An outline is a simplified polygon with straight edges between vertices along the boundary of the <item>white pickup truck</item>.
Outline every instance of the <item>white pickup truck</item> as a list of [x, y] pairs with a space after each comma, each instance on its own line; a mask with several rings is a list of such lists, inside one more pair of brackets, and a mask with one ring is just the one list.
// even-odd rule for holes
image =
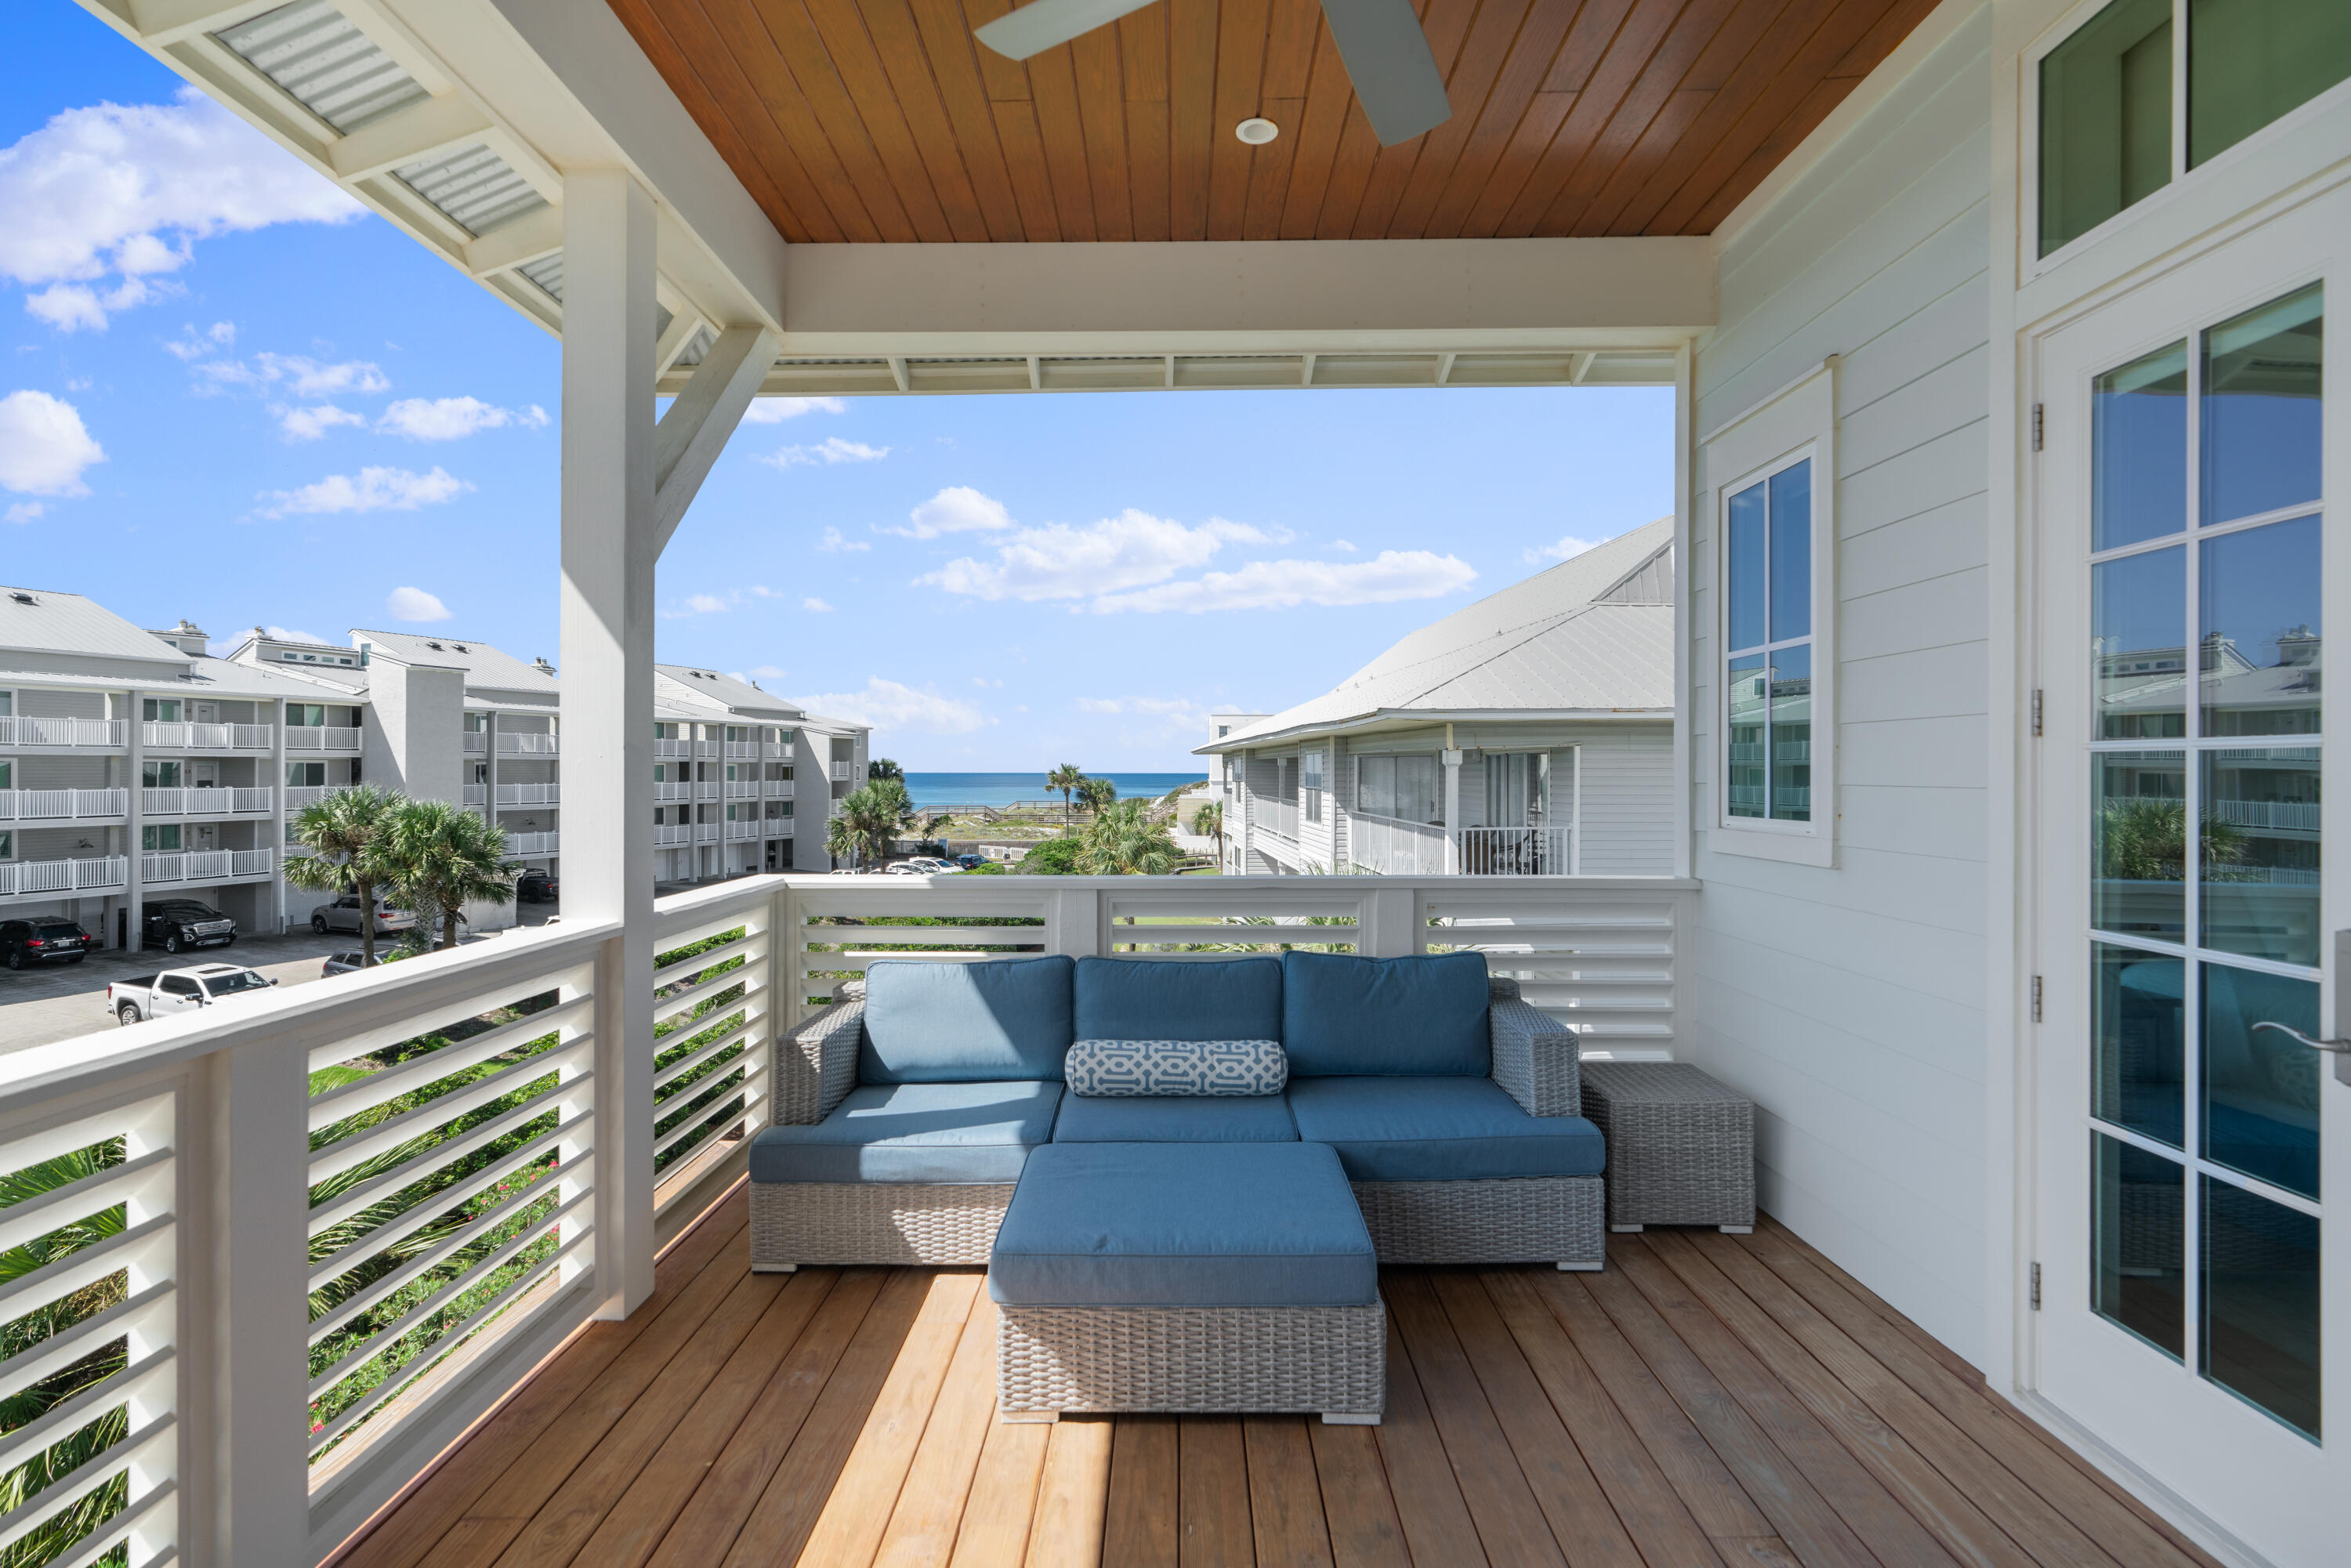
[[149, 1018], [166, 1017], [208, 1006], [222, 999], [251, 994], [277, 986], [278, 982], [245, 967], [229, 964], [211, 964], [162, 972], [110, 983], [106, 992], [106, 1007], [125, 1028]]

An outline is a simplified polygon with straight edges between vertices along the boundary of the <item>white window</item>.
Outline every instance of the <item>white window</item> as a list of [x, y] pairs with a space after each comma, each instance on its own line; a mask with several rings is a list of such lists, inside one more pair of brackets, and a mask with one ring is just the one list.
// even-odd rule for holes
[[1302, 753], [1301, 759], [1301, 787], [1305, 821], [1319, 822], [1322, 820], [1322, 792], [1325, 788], [1325, 771], [1326, 753], [1318, 750]]
[[142, 701], [142, 717], [145, 722], [179, 722], [181, 704], [178, 699], [151, 699]]
[[1356, 810], [1361, 814], [1389, 818], [1410, 822], [1434, 824], [1440, 821], [1437, 758], [1431, 755], [1410, 756], [1361, 756], [1356, 758]]
[[1712, 494], [1717, 702], [1712, 847], [1721, 851], [1825, 866], [1833, 861], [1834, 816], [1834, 361], [1716, 432], [1704, 443]]

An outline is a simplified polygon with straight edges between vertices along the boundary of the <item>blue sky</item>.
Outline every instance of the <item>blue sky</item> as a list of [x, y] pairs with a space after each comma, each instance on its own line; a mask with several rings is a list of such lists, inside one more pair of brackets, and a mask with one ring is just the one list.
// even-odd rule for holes
[[[661, 562], [662, 658], [751, 674], [768, 688], [877, 724], [876, 747], [917, 770], [1186, 768], [1212, 708], [1277, 709], [1325, 690], [1405, 632], [1591, 543], [1671, 508], [1671, 392], [1649, 389], [1135, 394], [883, 399], [755, 405]], [[559, 345], [378, 218], [348, 213], [331, 188], [65, 0], [24, 0], [0, 75], [0, 580], [88, 594], [143, 625], [191, 618], [221, 638], [258, 623], [342, 641], [351, 626], [434, 626], [530, 655], [556, 655]]]

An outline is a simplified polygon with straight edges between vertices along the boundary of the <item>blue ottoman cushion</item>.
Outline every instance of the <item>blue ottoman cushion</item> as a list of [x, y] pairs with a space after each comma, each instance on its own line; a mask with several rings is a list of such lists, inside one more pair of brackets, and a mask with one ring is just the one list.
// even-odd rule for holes
[[1280, 1034], [1293, 1078], [1336, 1075], [1488, 1075], [1491, 1065], [1488, 1009], [1490, 991], [1485, 958], [1479, 952], [1381, 959], [1293, 952], [1283, 955], [1283, 1027]]
[[1294, 1079], [1287, 1093], [1301, 1138], [1332, 1145], [1352, 1181], [1428, 1181], [1593, 1176], [1604, 1169], [1604, 1144], [1598, 1128], [1582, 1117], [1531, 1117], [1490, 1079], [1458, 1077], [1352, 1077]]
[[1023, 1082], [883, 1084], [856, 1087], [820, 1124], [770, 1126], [754, 1136], [748, 1155], [750, 1178], [762, 1183], [879, 1183], [1000, 1184], [1017, 1181], [1032, 1149], [1049, 1143], [1061, 1089], [1058, 1083]]
[[1054, 956], [965, 963], [879, 958], [869, 966], [859, 1067], [860, 1082], [872, 1084], [907, 1082], [997, 1082], [1020, 1079], [1059, 1082], [1062, 1076], [1062, 1061], [1074, 1038], [1071, 1023], [1071, 958]]
[[1372, 1243], [1337, 1158], [1327, 1146], [1308, 1144], [1055, 1143], [1034, 1152], [998, 1233], [988, 1275], [988, 1293], [997, 1302], [1039, 1306], [1281, 1307], [1368, 1304], [1377, 1300], [1377, 1264]]
[[1066, 1093], [1053, 1130], [1054, 1143], [1233, 1143], [1294, 1142], [1299, 1138], [1290, 1112], [1282, 1095], [1092, 1097]]
[[1283, 973], [1280, 961], [1270, 956], [1203, 962], [1138, 959], [1110, 959], [1088, 956], [1076, 960], [1073, 989], [1076, 1040], [1276, 1040], [1281, 1039]]

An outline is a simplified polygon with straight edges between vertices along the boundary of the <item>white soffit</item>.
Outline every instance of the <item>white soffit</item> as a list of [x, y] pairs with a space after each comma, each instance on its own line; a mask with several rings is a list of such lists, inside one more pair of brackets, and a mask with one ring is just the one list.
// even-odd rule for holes
[[222, 43], [334, 130], [346, 135], [388, 114], [427, 99], [429, 92], [371, 38], [326, 0], [296, 1], [223, 29], [216, 35]]
[[486, 144], [476, 144], [455, 152], [394, 169], [396, 176], [475, 237], [493, 230], [507, 222], [550, 204], [533, 186]]

